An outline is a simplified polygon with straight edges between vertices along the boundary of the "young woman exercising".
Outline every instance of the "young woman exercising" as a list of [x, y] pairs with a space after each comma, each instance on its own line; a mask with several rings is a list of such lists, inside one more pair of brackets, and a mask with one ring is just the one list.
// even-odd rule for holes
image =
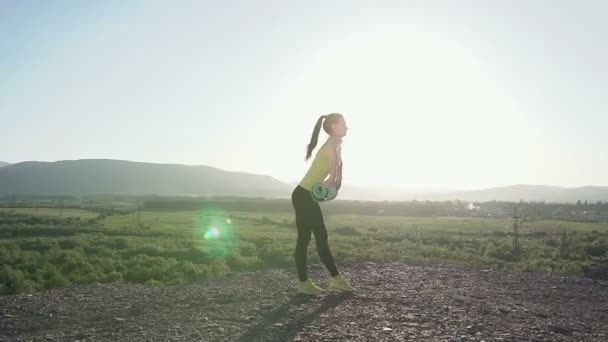
[[311, 233], [314, 233], [317, 250], [320, 258], [332, 276], [327, 290], [356, 291], [338, 271], [328, 245], [328, 237], [321, 210], [318, 202], [313, 200], [311, 192], [313, 187], [316, 183], [323, 182], [323, 188], [341, 187], [342, 175], [341, 145], [348, 128], [342, 115], [337, 113], [320, 116], [315, 126], [311, 139], [307, 147], [307, 152], [305, 160], [308, 160], [317, 144], [320, 127], [330, 136], [317, 152], [309, 169], [303, 178], [292, 192], [292, 203], [295, 210], [295, 219], [298, 233], [295, 254], [295, 262], [300, 282], [298, 286], [298, 292], [308, 294], [316, 294], [326, 291], [313, 283], [307, 276], [306, 262], [308, 245], [311, 239]]

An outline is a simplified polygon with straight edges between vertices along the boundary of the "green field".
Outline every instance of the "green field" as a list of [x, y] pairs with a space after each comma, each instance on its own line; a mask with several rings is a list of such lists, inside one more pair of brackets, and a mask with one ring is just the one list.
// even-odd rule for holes
[[81, 209], [76, 209], [68, 208], [64, 209], [52, 208], [0, 208], [0, 212], [5, 212], [12, 211], [21, 214], [41, 216], [48, 216], [57, 217], [55, 216], [71, 217], [92, 218], [98, 216], [98, 214], [93, 212]]
[[[56, 208], [43, 209], [21, 208], [0, 210], [0, 294], [7, 294], [34, 291], [77, 284], [99, 282], [131, 282], [159, 286], [180, 284], [218, 276], [234, 271], [274, 268], [294, 269], [293, 253], [297, 236], [293, 213], [226, 212], [215, 206], [195, 211], [144, 211], [102, 215], [80, 209], [63, 209], [60, 217]], [[486, 218], [325, 215], [325, 219], [331, 248], [338, 265], [361, 261], [396, 261], [418, 265], [455, 264], [529, 271], [544, 271], [582, 275], [588, 268], [608, 262], [608, 223], [587, 223], [545, 220], [525, 221], [521, 230], [521, 256], [512, 255], [511, 220]], [[320, 265], [313, 239], [309, 247], [308, 263]], [[560, 235], [563, 228], [566, 236]]]

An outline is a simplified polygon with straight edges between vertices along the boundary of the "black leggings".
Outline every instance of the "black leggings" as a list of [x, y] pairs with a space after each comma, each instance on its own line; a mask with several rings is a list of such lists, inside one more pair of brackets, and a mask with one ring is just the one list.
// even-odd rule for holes
[[304, 281], [308, 279], [306, 265], [307, 251], [308, 245], [311, 239], [311, 233], [314, 231], [317, 250], [322, 261], [330, 273], [332, 277], [339, 274], [328, 245], [328, 237], [319, 203], [312, 199], [310, 191], [298, 185], [292, 192], [292, 203], [295, 210], [296, 222], [298, 233], [297, 242], [295, 252], [295, 261], [300, 281]]

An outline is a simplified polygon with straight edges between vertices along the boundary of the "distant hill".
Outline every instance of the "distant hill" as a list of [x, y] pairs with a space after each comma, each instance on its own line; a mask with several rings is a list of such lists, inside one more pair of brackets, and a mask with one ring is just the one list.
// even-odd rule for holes
[[74, 195], [97, 194], [147, 194], [170, 195], [227, 195], [271, 197], [286, 197], [289, 191], [287, 185], [270, 176], [228, 171], [202, 165], [161, 164], [105, 159], [82, 159], [51, 162], [30, 161], [11, 164], [0, 168], [0, 194], [53, 194]]
[[10, 163], [2, 161], [0, 161], [0, 168], [5, 166], [10, 165]]
[[[350, 200], [359, 200], [380, 201], [384, 200], [395, 201], [409, 201], [413, 200], [424, 201], [447, 201], [458, 200], [474, 202], [499, 201], [519, 202], [520, 200], [529, 201], [540, 201], [566, 203], [586, 200], [594, 203], [598, 201], [608, 202], [608, 187], [589, 186], [583, 187], [564, 187], [540, 185], [529, 185], [521, 184], [509, 186], [465, 191], [445, 191], [437, 190], [431, 191], [418, 188], [411, 188], [396, 186], [387, 186], [369, 187], [344, 184], [339, 195], [339, 199]], [[291, 188], [297, 183], [290, 183]]]
[[[39, 162], [31, 161], [12, 164], [0, 162], [0, 195], [15, 194], [66, 195], [113, 194], [140, 195], [146, 194], [188, 196], [224, 195], [289, 198], [297, 182], [284, 183], [270, 176], [239, 172], [227, 171], [203, 165], [161, 164], [105, 159], [82, 159], [51, 162]], [[599, 201], [608, 202], [608, 187], [590, 186], [572, 188], [543, 185], [530, 185], [522, 184], [469, 191], [428, 191], [418, 188], [407, 188], [395, 186], [369, 187], [352, 185], [345, 182], [338, 198], [343, 200], [380, 201], [384, 200], [397, 201], [417, 200], [422, 201], [459, 200], [475, 202], [482, 202], [495, 200], [517, 202], [521, 200], [554, 202]]]
[[409, 201], [413, 200], [424, 201], [447, 201], [458, 200], [474, 202], [499, 201], [519, 202], [520, 200], [529, 201], [538, 201], [568, 203], [573, 203], [579, 200], [583, 202], [586, 200], [593, 203], [599, 201], [608, 202], [608, 187], [589, 186], [573, 188], [541, 185], [526, 185], [522, 184], [509, 186], [465, 191], [443, 191], [437, 190], [431, 191], [418, 188], [410, 188], [394, 186], [364, 187], [345, 184], [339, 195], [339, 199], [380, 201], [384, 200], [395, 201]]
[[576, 202], [577, 200], [593, 202], [602, 201], [608, 201], [608, 187], [591, 186], [577, 187], [563, 187], [543, 185], [535, 185], [519, 184], [510, 186], [492, 188], [470, 191], [450, 192], [421, 195], [420, 199], [447, 200], [459, 199], [466, 201], [477, 201], [482, 202], [496, 200], [517, 202], [521, 200], [530, 201], [563, 202]]

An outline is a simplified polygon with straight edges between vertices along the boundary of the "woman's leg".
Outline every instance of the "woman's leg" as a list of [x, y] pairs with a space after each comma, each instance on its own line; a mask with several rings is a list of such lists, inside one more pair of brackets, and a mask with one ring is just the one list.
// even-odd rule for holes
[[300, 281], [304, 281], [308, 279], [307, 274], [307, 251], [308, 245], [311, 239], [311, 232], [305, 224], [299, 223], [296, 218], [296, 223], [298, 231], [297, 241], [296, 245], [295, 254], [295, 261], [299, 279]]
[[319, 205], [317, 202], [313, 202], [312, 213], [313, 223], [312, 230], [315, 235], [315, 240], [318, 253], [322, 261], [330, 273], [332, 277], [333, 277], [339, 274], [329, 247], [328, 242], [328, 236], [321, 210]]
[[292, 203], [295, 210], [295, 221], [297, 228], [297, 241], [294, 255], [297, 272], [300, 281], [304, 281], [308, 279], [307, 274], [307, 250], [311, 237], [311, 233], [309, 221], [310, 221], [310, 211], [306, 205], [306, 194], [302, 190], [297, 188], [292, 194]]

